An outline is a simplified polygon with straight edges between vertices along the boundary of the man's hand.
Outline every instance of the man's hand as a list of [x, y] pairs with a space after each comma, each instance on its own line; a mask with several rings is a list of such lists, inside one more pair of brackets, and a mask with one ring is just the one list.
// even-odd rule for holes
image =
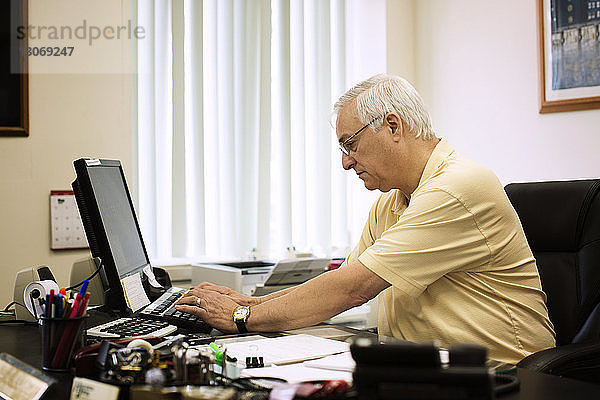
[[248, 306], [260, 304], [261, 303], [261, 299], [257, 297], [253, 297], [242, 294], [224, 286], [215, 285], [214, 283], [204, 282], [191, 289], [188, 293], [192, 293], [193, 289], [200, 289], [213, 291], [229, 297], [235, 302], [240, 305]]
[[180, 311], [196, 315], [203, 319], [207, 323], [213, 327], [223, 332], [232, 332], [237, 333], [237, 327], [233, 321], [233, 312], [240, 304], [235, 302], [232, 298], [225, 294], [220, 293], [214, 290], [199, 287], [200, 285], [191, 290], [175, 303], [175, 308]]

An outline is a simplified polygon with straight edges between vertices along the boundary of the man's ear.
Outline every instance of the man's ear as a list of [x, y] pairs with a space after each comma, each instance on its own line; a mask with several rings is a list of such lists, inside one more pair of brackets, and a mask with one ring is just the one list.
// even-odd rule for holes
[[394, 140], [398, 140], [402, 138], [403, 134], [403, 125], [401, 120], [396, 113], [392, 112], [393, 113], [388, 113], [385, 117], [385, 123], [389, 126], [390, 131], [394, 138]]

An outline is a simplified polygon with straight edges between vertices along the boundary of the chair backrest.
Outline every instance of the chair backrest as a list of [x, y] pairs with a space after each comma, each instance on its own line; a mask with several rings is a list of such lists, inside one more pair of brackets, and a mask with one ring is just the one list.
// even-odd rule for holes
[[547, 295], [547, 304], [550, 318], [555, 327], [557, 345], [595, 340], [600, 340], [600, 180], [565, 181], [525, 183], [515, 183], [507, 185], [505, 189], [512, 204], [520, 218], [527, 239], [536, 259], [543, 289]]

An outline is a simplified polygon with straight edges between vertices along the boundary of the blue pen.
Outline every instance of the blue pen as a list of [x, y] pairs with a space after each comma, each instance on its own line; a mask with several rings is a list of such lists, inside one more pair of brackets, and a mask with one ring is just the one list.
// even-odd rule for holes
[[56, 317], [58, 318], [62, 318], [63, 306], [63, 298], [61, 294], [57, 294], [59, 295], [56, 295], [57, 303]]
[[81, 294], [81, 296], [85, 296], [85, 294], [87, 291], [87, 289], [89, 284], [89, 280], [85, 279], [82, 284], [80, 289], [79, 294]]
[[49, 294], [46, 294], [45, 304], [44, 311], [44, 316], [48, 318], [49, 316]]

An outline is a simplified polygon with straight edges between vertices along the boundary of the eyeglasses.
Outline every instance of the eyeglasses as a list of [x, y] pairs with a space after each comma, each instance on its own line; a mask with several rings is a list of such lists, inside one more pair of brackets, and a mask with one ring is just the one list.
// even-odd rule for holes
[[339, 148], [342, 152], [344, 154], [348, 156], [350, 155], [350, 151], [352, 151], [349, 146], [349, 142], [356, 136], [364, 130], [371, 124], [379, 118], [375, 118], [349, 137], [344, 141], [340, 143], [339, 144]]

